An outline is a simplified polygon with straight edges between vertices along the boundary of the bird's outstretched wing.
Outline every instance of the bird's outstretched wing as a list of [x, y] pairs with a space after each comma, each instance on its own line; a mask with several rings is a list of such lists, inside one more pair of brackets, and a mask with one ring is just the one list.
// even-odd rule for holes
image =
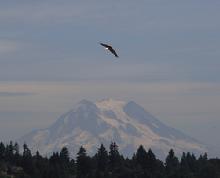
[[112, 47], [108, 45], [103, 43], [100, 43], [100, 45], [104, 46], [105, 48], [109, 48]]
[[118, 56], [114, 49], [112, 47], [108, 49], [116, 56], [114, 57], [118, 57]]
[[118, 56], [116, 52], [112, 47], [112, 46], [102, 43], [99, 44], [103, 46], [111, 52], [111, 53], [115, 55], [115, 57], [119, 57]]

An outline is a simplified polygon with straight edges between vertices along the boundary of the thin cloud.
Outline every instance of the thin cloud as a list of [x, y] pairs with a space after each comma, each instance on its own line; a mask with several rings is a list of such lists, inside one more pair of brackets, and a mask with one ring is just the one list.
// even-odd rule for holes
[[150, 7], [147, 6], [146, 2], [138, 2], [128, 1], [125, 3], [122, 1], [115, 2], [94, 0], [95, 1], [83, 1], [79, 2], [66, 0], [61, 2], [57, 1], [38, 2], [40, 1], [34, 2], [32, 1], [28, 3], [15, 3], [9, 6], [4, 6], [4, 3], [2, 3], [2, 9], [0, 6], [0, 21], [7, 24], [22, 23], [34, 24], [39, 25], [45, 24], [49, 25], [58, 23], [77, 22], [77, 24], [99, 24], [101, 28], [103, 24], [110, 24], [117, 25], [117, 29], [120, 28], [131, 28], [130, 24], [132, 23], [135, 29], [147, 19], [149, 20], [146, 15], [142, 15], [147, 12], [146, 9], [150, 10]]
[[0, 54], [5, 54], [17, 51], [22, 45], [17, 42], [10, 40], [0, 39]]
[[0, 92], [0, 97], [8, 97], [23, 96], [27, 96], [34, 95], [37, 93], [25, 92]]
[[89, 16], [88, 12], [95, 7], [92, 3], [70, 3], [42, 2], [33, 2], [31, 3], [21, 4], [17, 4], [17, 6], [12, 6], [4, 8], [5, 9], [2, 8], [0, 12], [0, 21], [6, 22], [10, 23], [19, 22], [37, 23], [36, 22], [40, 23], [49, 22], [51, 23], [56, 22], [61, 22], [72, 21], [81, 17], [89, 17]]
[[[101, 1], [97, 0], [91, 1], [79, 1], [81, 2], [65, 0], [67, 1], [48, 1], [32, 1], [23, 3], [21, 2], [5, 5], [5, 3], [1, 3], [0, 8], [0, 22], [9, 24], [20, 23], [28, 23], [40, 25], [41, 24], [47, 24], [73, 22], [77, 22], [77, 24], [99, 24], [101, 29], [103, 24], [112, 24], [111, 28], [114, 28], [114, 25], [117, 25], [117, 30], [121, 28], [129, 30], [128, 29], [144, 30], [145, 31], [150, 29], [167, 30], [169, 31], [175, 29], [181, 30], [190, 29], [200, 29], [202, 28], [211, 29], [219, 27], [218, 18], [218, 9], [214, 7], [211, 3], [204, 4], [199, 9], [198, 6], [201, 2], [190, 2], [192, 1], [178, 3], [158, 1], [141, 1], [137, 2], [131, 1], [119, 1], [115, 2], [109, 1]], [[195, 14], [195, 9], [197, 9], [198, 14]], [[205, 15], [210, 12], [209, 16]]]

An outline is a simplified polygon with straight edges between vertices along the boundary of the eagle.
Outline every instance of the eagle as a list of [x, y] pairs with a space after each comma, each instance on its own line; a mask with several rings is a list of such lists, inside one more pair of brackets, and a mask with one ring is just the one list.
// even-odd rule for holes
[[112, 46], [102, 43], [99, 44], [105, 47], [105, 49], [109, 50], [112, 54], [114, 54], [115, 57], [119, 57], [118, 56], [116, 52], [112, 47]]

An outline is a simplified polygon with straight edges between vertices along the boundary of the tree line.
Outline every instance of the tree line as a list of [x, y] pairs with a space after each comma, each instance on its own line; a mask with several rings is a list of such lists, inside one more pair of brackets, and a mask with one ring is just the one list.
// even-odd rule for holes
[[109, 147], [109, 152], [102, 143], [93, 156], [89, 156], [85, 148], [81, 146], [77, 154], [75, 159], [70, 158], [68, 149], [66, 147], [62, 148], [60, 152], [55, 152], [49, 157], [43, 156], [37, 151], [34, 155], [25, 143], [21, 152], [20, 152], [18, 144], [11, 141], [9, 144], [0, 143], [0, 178], [68, 178], [220, 178], [220, 159], [217, 158], [213, 159], [209, 159], [206, 153], [197, 157], [192, 153], [184, 153], [183, 151], [181, 158], [176, 157], [173, 149], [170, 150], [164, 162], [156, 158], [155, 154], [153, 153], [151, 149], [147, 150], [141, 145], [133, 155], [132, 158], [125, 158], [119, 151], [118, 145], [116, 143], [112, 142]]

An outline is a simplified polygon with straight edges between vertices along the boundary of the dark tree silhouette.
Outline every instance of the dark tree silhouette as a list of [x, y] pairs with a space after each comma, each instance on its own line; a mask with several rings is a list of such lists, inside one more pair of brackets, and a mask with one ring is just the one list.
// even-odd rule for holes
[[114, 170], [118, 165], [120, 165], [120, 162], [122, 158], [121, 157], [118, 150], [118, 145], [114, 142], [113, 141], [110, 145], [109, 158], [109, 166], [111, 171], [115, 171]]
[[132, 159], [126, 158], [125, 160], [121, 154], [120, 156], [118, 145], [113, 142], [110, 146], [109, 155], [102, 143], [94, 156], [88, 156], [84, 147], [80, 147], [80, 148], [76, 158], [76, 162], [70, 158], [68, 149], [66, 147], [62, 148], [60, 152], [55, 152], [49, 157], [42, 157], [38, 151], [34, 156], [26, 144], [23, 145], [23, 154], [19, 154], [19, 148], [18, 144], [11, 142], [7, 145], [1, 142], [0, 143], [0, 178], [7, 178], [11, 177], [18, 178], [220, 178], [220, 159], [217, 158], [213, 159], [209, 159], [206, 153], [202, 155], [197, 159], [193, 153], [183, 153], [180, 161], [175, 155], [174, 151], [171, 149], [168, 154], [164, 163], [156, 158], [156, 157], [150, 148], [147, 152], [142, 145], [138, 148]]
[[97, 153], [95, 157], [96, 157], [97, 163], [97, 167], [98, 171], [102, 171], [103, 172], [107, 169], [108, 163], [108, 153], [106, 149], [102, 143], [100, 147], [101, 148], [99, 148]]
[[78, 153], [77, 154], [76, 164], [77, 170], [77, 177], [81, 178], [86, 177], [89, 173], [91, 167], [90, 164], [90, 160], [88, 156], [87, 157], [86, 149], [81, 146]]
[[177, 157], [176, 157], [174, 152], [172, 148], [169, 152], [168, 156], [166, 157], [165, 164], [166, 174], [167, 172], [168, 177], [173, 178], [176, 176], [177, 176], [176, 173], [179, 168], [179, 161]]
[[1, 142], [0, 145], [0, 160], [4, 160], [3, 159], [5, 155], [5, 149], [6, 149], [4, 144]]

